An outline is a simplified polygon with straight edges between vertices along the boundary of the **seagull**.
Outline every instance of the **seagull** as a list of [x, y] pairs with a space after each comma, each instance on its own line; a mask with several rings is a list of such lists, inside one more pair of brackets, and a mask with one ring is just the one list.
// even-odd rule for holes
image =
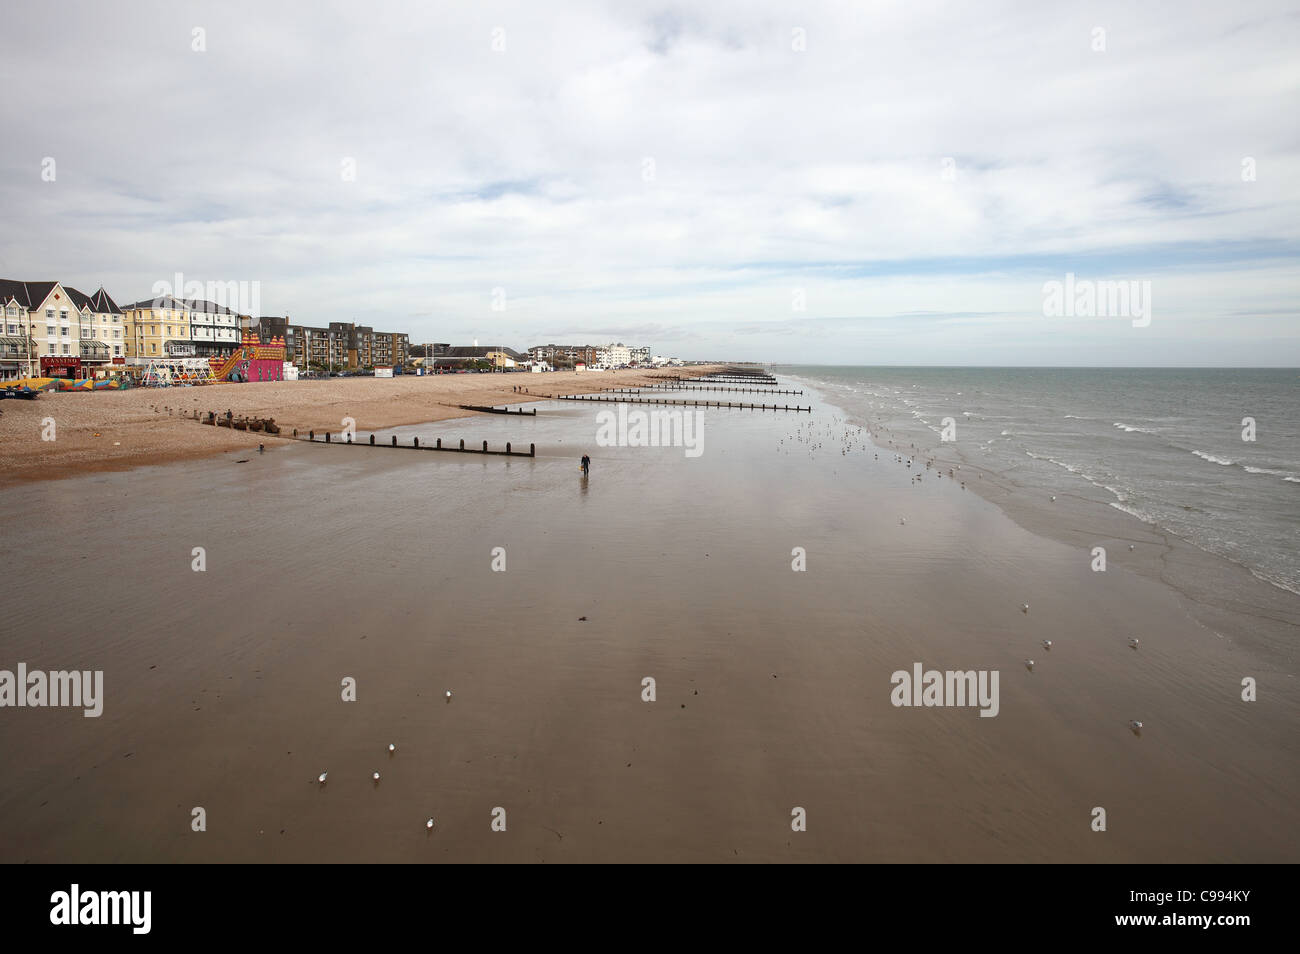
[[1029, 610], [1029, 604], [1025, 602], [1021, 607], [1023, 613], [1027, 614]]
[[378, 783], [380, 780], [380, 773], [376, 771], [372, 773], [372, 778], [375, 783]]
[[322, 785], [326, 783], [328, 772], [322, 772], [318, 777], [318, 783]]
[[452, 690], [447, 690], [445, 694], [446, 702], [450, 703], [452, 696]]
[[906, 522], [905, 518], [900, 518], [900, 525], [904, 525], [907, 523]]
[[1051, 501], [1056, 501], [1057, 497], [1054, 495], [1051, 496]]
[[1042, 643], [1044, 649], [1051, 651], [1050, 650], [1053, 644], [1051, 640], [1043, 640]]
[[390, 754], [394, 753], [396, 748], [395, 744], [391, 743], [388, 746], [388, 751]]
[[1137, 649], [1139, 644], [1139, 638], [1129, 638], [1129, 646], [1134, 649]]
[[1034, 660], [1030, 659], [1026, 659], [1025, 664], [1027, 669], [1032, 672], [1034, 665]]
[[1129, 724], [1130, 729], [1136, 734], [1140, 734], [1143, 727], [1143, 722], [1136, 720], [1131, 720]]
[[1134, 551], [1135, 550], [1135, 546], [1131, 544], [1130, 543], [1129, 548], [1130, 552]]
[[434, 827], [434, 820], [431, 816], [426, 822], [426, 829], [431, 831]]

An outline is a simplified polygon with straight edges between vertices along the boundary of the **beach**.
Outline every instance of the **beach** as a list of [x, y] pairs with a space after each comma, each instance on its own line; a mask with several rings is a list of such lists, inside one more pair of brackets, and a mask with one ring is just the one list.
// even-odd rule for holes
[[[274, 418], [282, 430], [280, 440], [290, 437], [293, 429], [341, 429], [344, 417], [351, 417], [360, 431], [473, 415], [455, 404], [504, 405], [528, 400], [530, 395], [581, 394], [613, 387], [631, 387], [709, 372], [715, 365], [686, 368], [545, 373], [400, 375], [391, 379], [356, 377], [78, 393], [46, 392], [35, 401], [4, 401], [0, 413], [0, 485], [200, 458], [276, 441], [272, 435], [196, 426], [193, 412]], [[42, 439], [45, 419], [55, 421], [55, 440]]]
[[[377, 448], [276, 441], [250, 457], [247, 446], [263, 439], [135, 412], [127, 436], [181, 428], [241, 443], [126, 471], [111, 459], [63, 480], [12, 480], [0, 491], [6, 667], [104, 671], [103, 715], [86, 719], [79, 709], [6, 709], [0, 722], [0, 858], [8, 862], [773, 862], [1296, 862], [1299, 699], [1293, 651], [1300, 599], [1269, 587], [1267, 614], [1255, 613], [1267, 584], [1123, 513], [1073, 508], [1052, 526], [1018, 520], [1012, 484], [979, 493], [908, 463], [809, 383], [781, 375], [812, 413], [703, 409], [702, 454], [690, 458], [681, 447], [597, 446], [599, 405], [538, 401], [539, 416], [444, 418], [415, 398], [369, 407], [356, 394], [389, 381], [349, 380], [317, 408], [259, 398], [256, 385], [212, 389], [236, 413], [269, 413], [297, 427], [332, 426], [346, 413], [379, 435]], [[894, 675], [922, 669], [997, 672], [1000, 693], [995, 717], [974, 706], [896, 706]], [[412, 452], [381, 446], [413, 439], [537, 443], [533, 460]], [[1182, 562], [1229, 587], [1235, 599], [1212, 602], [1165, 582], [1162, 568]], [[560, 375], [511, 375], [483, 404], [519, 400], [508, 387]], [[1106, 573], [1090, 569], [1090, 548], [1100, 542], [1113, 554]], [[1257, 701], [1243, 701], [1242, 679], [1256, 681]], [[576, 467], [583, 452], [594, 458], [589, 480]], [[412, 392], [436, 380], [393, 381]]]

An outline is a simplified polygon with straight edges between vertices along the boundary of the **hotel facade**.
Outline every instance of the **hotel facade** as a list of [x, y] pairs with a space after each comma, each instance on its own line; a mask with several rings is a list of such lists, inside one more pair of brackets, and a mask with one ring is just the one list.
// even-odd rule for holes
[[32, 282], [0, 279], [0, 380], [39, 376], [83, 377], [98, 376], [125, 363], [125, 324], [123, 312], [101, 286], [92, 296], [56, 281]]
[[184, 300], [166, 295], [139, 301], [123, 307], [127, 364], [140, 365], [159, 359], [221, 357], [228, 355], [241, 345], [240, 316], [223, 306], [199, 299]]

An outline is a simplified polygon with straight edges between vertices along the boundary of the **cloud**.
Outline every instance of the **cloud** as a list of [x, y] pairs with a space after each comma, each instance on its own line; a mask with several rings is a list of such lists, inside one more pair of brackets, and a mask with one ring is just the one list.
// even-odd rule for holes
[[[916, 320], [873, 338], [820, 319], [857, 314], [879, 329], [903, 315], [950, 314], [951, 353], [987, 365], [1005, 357], [1005, 315], [1023, 318], [1015, 352], [1029, 363], [1059, 354], [1060, 335], [1041, 322], [1040, 284], [1065, 273], [1152, 281], [1159, 291], [1155, 331], [1140, 340], [1082, 327], [1077, 352], [1090, 364], [1171, 353], [1156, 332], [1196, 326], [1199, 364], [1227, 353], [1258, 363], [1300, 363], [1300, 330], [1237, 320], [1283, 309], [1296, 299], [1300, 233], [1300, 160], [1289, 117], [1298, 113], [1300, 18], [1287, 2], [1181, 4], [1178, 16], [1133, 4], [877, 3], [867, 9], [835, 2], [672, 4], [633, 2], [604, 5], [515, 3], [422, 8], [390, 2], [274, 7], [250, 2], [28, 5], [8, 11], [4, 119], [22, 133], [0, 157], [0, 197], [7, 214], [0, 255], [6, 278], [54, 276], [132, 301], [178, 270], [200, 280], [260, 282], [264, 309], [310, 323], [355, 319], [441, 342], [500, 336], [520, 347], [560, 336], [647, 341], [655, 350], [776, 360], [823, 360], [826, 327], [846, 336], [840, 361], [909, 361], [938, 347]], [[39, 174], [45, 156], [58, 162], [54, 183]], [[508, 309], [492, 311], [494, 288], [506, 290]], [[1091, 49], [1096, 27], [1105, 29], [1105, 52]]]

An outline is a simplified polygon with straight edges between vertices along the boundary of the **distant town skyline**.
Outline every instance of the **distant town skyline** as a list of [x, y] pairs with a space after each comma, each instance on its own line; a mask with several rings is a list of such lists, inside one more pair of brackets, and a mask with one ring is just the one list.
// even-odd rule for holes
[[[1291, 3], [1188, 3], [1171, 10], [1118, 3], [871, 4], [633, 3], [550, 9], [516, 2], [448, 8], [318, 3], [309, 17], [248, 2], [102, 5], [75, 1], [6, 10], [5, 100], [0, 113], [21, 136], [0, 156], [1, 276], [107, 290], [119, 303], [141, 300], [177, 272], [203, 283], [258, 283], [261, 313], [316, 326], [348, 321], [407, 333], [411, 342], [498, 343], [519, 349], [552, 342], [636, 342], [681, 358], [876, 365], [1300, 366], [1300, 91], [1294, 79], [1300, 15]], [[1125, 283], [1079, 299], [1081, 312], [1051, 313], [1049, 284]]]

